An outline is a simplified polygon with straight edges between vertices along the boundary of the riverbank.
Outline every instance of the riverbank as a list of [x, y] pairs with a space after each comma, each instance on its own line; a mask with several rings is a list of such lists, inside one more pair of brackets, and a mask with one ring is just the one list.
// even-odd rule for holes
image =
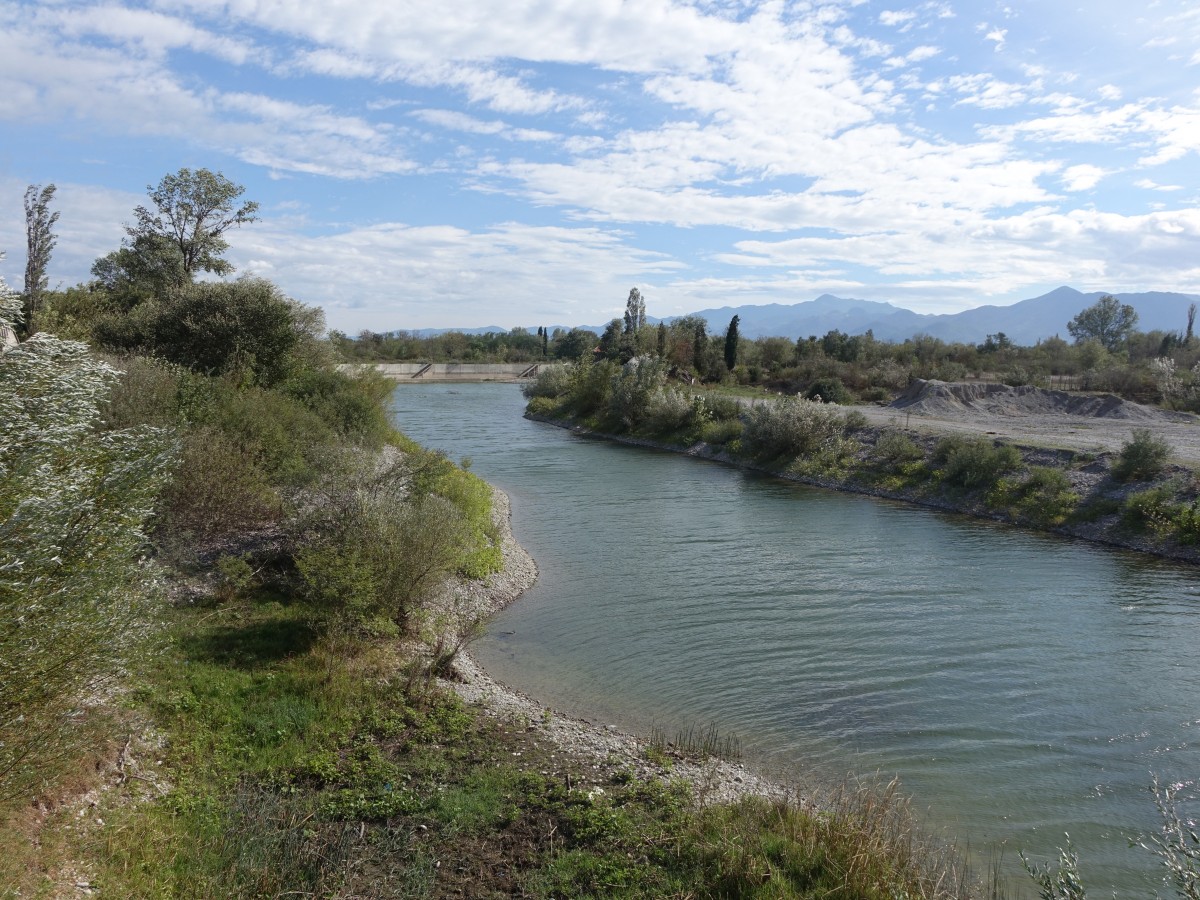
[[[698, 756], [671, 745], [655, 746], [651, 741], [623, 732], [612, 726], [564, 715], [491, 677], [467, 649], [455, 661], [455, 677], [442, 683], [499, 723], [520, 728], [554, 751], [585, 765], [592, 787], [613, 783], [614, 777], [632, 772], [638, 780], [676, 780], [688, 784], [699, 803], [731, 802], [751, 797], [791, 801], [803, 806], [808, 805], [801, 787], [769, 780], [740, 764], [719, 758]], [[455, 578], [438, 602], [443, 614], [451, 617], [453, 633], [460, 631], [471, 622], [489, 618], [517, 600], [536, 580], [538, 573], [535, 561], [515, 539], [511, 526], [511, 507], [507, 494], [493, 487], [493, 521], [502, 542], [503, 568], [482, 582]]]
[[[1028, 469], [1054, 469], [1062, 472], [1074, 497], [1070, 512], [1057, 522], [1038, 521], [1044, 506], [1032, 513], [1019, 511], [1017, 504], [988, 504], [997, 494], [949, 488], [930, 477], [913, 477], [875, 460], [869, 451], [887, 434], [900, 434], [926, 457], [931, 457], [946, 434], [937, 430], [866, 426], [856, 429], [865, 449], [852, 466], [816, 473], [796, 470], [793, 466], [761, 462], [702, 441], [678, 443], [642, 436], [612, 433], [589, 427], [574, 419], [527, 412], [529, 419], [572, 431], [578, 435], [689, 456], [825, 489], [858, 494], [998, 522], [1195, 565], [1200, 563], [1200, 546], [1173, 538], [1165, 512], [1157, 518], [1154, 510], [1138, 519], [1139, 504], [1147, 498], [1173, 510], [1196, 501], [1191, 469], [1169, 465], [1153, 479], [1129, 483], [1116, 482], [1111, 475], [1115, 453], [1077, 454], [1071, 451], [1006, 444], [1019, 454], [1021, 465]], [[973, 438], [993, 440], [986, 432], [972, 431]]]

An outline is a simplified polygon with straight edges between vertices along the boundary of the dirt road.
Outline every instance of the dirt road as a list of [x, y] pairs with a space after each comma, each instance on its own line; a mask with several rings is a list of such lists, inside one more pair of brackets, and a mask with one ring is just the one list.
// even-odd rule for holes
[[1200, 417], [1191, 414], [1170, 412], [1125, 401], [1110, 395], [1083, 395], [1032, 388], [1008, 388], [1002, 385], [952, 384], [931, 381], [914, 383], [893, 405], [856, 407], [872, 425], [900, 427], [928, 433], [960, 433], [989, 435], [1016, 444], [1089, 452], [1116, 451], [1129, 440], [1134, 428], [1145, 428], [1166, 440], [1174, 450], [1174, 462], [1200, 468]]

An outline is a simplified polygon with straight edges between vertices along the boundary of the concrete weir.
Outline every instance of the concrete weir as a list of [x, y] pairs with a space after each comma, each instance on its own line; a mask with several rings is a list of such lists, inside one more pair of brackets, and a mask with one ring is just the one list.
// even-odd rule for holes
[[445, 382], [518, 382], [536, 377], [543, 364], [530, 362], [501, 364], [465, 363], [417, 363], [404, 363], [347, 364], [338, 368], [352, 372], [371, 368], [400, 383]]

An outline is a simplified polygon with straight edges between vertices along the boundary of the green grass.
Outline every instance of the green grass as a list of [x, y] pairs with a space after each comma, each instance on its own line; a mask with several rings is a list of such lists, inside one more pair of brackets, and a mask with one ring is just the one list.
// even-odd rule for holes
[[[274, 597], [172, 611], [170, 647], [142, 672], [131, 702], [153, 719], [165, 742], [158, 780], [171, 788], [139, 805], [114, 808], [87, 848], [101, 896], [190, 898], [311, 896], [416, 897], [516, 895], [530, 897], [643, 897], [884, 898], [901, 889], [913, 897], [968, 897], [966, 891], [935, 889], [925, 871], [934, 858], [915, 848], [911, 823], [893, 791], [868, 791], [836, 798], [819, 814], [794, 804], [751, 800], [733, 806], [697, 805], [684, 785], [642, 779], [615, 758], [598, 771], [585, 761], [564, 759], [526, 727], [507, 728], [462, 705], [456, 698], [402, 677], [407, 660], [385, 642], [332, 645], [311, 632], [300, 609]], [[711, 728], [685, 731], [677, 743], [691, 752], [737, 751]]]

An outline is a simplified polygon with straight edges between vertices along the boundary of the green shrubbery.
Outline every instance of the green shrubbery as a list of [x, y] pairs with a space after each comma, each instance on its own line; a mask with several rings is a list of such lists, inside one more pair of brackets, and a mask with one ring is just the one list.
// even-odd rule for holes
[[1119, 481], [1132, 481], [1149, 479], [1161, 473], [1165, 467], [1171, 455], [1170, 445], [1163, 439], [1155, 436], [1149, 429], [1133, 429], [1131, 439], [1123, 445], [1111, 470], [1112, 477]]
[[1017, 518], [1043, 526], [1057, 526], [1066, 521], [1075, 511], [1080, 500], [1065, 472], [1054, 467], [1033, 466], [1024, 479], [999, 478], [987, 499], [988, 504], [994, 508], [1007, 510]]
[[394, 635], [412, 627], [423, 606], [448, 575], [456, 572], [477, 578], [499, 569], [501, 553], [491, 516], [491, 490], [485, 483], [431, 451], [412, 450], [385, 456], [383, 460], [357, 454], [341, 459], [319, 486], [320, 499], [300, 522], [296, 562], [301, 581], [300, 589], [318, 623], [342, 634]]
[[945, 484], [967, 490], [977, 490], [990, 488], [1005, 474], [1019, 468], [1022, 463], [1020, 455], [1016, 448], [1009, 445], [998, 445], [986, 439], [955, 437], [943, 438], [936, 446], [932, 455], [932, 462], [936, 465], [939, 478]]
[[810, 455], [827, 448], [844, 436], [850, 424], [845, 414], [836, 406], [800, 398], [787, 398], [775, 403], [759, 403], [748, 410], [743, 433], [743, 444], [749, 453], [761, 459], [774, 459]]

